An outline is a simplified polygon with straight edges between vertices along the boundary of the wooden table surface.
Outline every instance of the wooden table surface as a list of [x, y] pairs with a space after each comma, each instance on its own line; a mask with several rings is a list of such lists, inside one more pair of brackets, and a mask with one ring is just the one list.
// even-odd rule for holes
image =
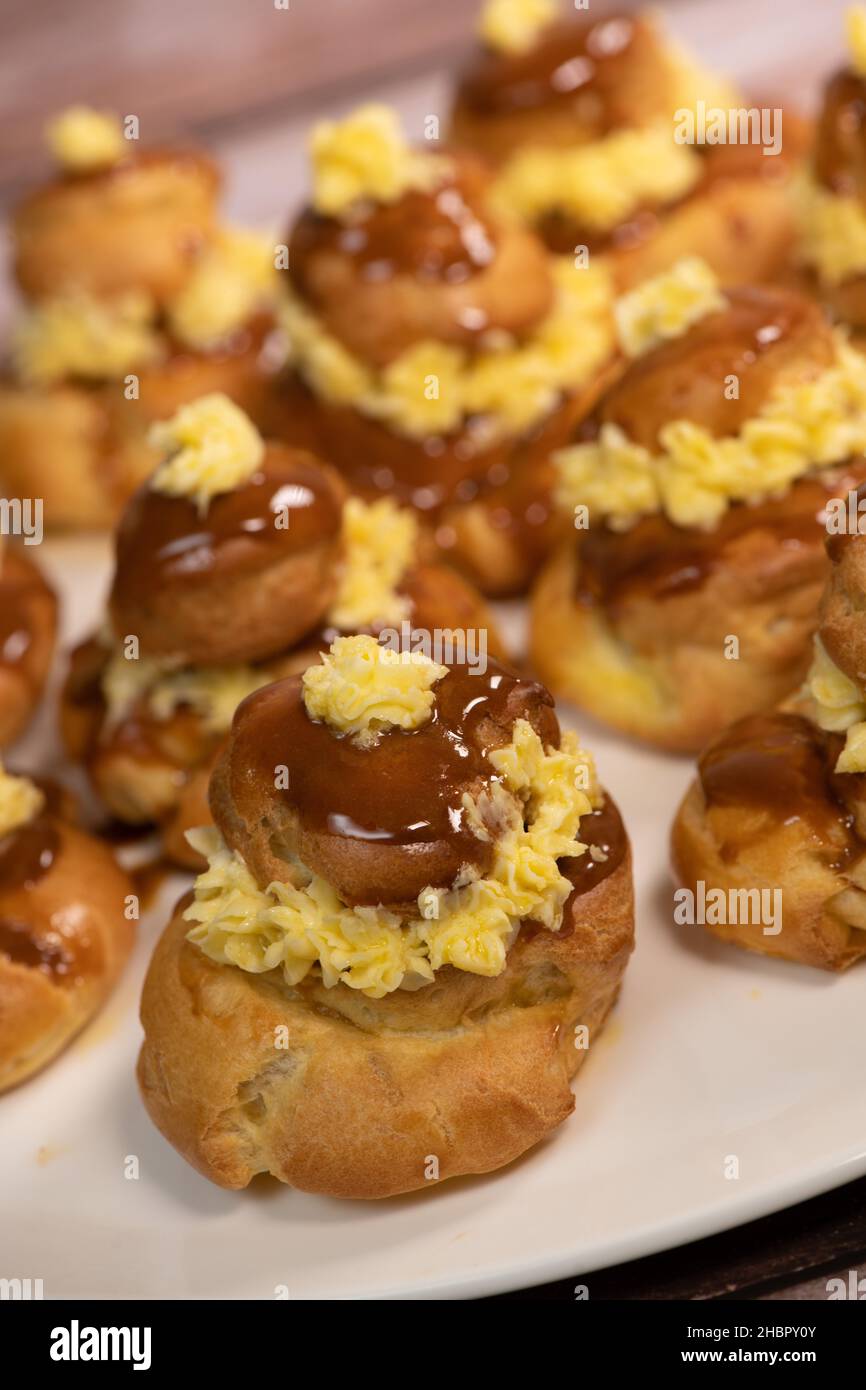
[[[143, 140], [188, 136], [207, 145], [227, 169], [227, 213], [248, 222], [281, 224], [304, 187], [304, 134], [312, 118], [340, 112], [366, 96], [388, 101], [399, 107], [410, 131], [419, 133], [425, 116], [446, 112], [449, 80], [472, 31], [476, 5], [468, 0], [287, 0], [224, 0], [0, 0], [0, 209], [47, 170], [41, 135], [47, 117], [66, 104], [81, 101], [140, 116]], [[591, 1298], [825, 1298], [827, 1279], [855, 1268], [866, 1278], [866, 1178], [825, 1196], [725, 1234], [636, 1262], [503, 1298], [573, 1299], [575, 1283], [587, 1283]], [[750, 91], [812, 107], [822, 78], [840, 58], [842, 0], [685, 0], [660, 7], [673, 30], [715, 67], [738, 76]], [[595, 0], [593, 14], [611, 7]]]

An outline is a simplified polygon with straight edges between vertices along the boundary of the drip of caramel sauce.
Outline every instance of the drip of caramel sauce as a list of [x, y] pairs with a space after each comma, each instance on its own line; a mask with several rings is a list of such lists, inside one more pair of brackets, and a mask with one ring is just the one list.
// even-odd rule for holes
[[738, 721], [702, 755], [698, 766], [700, 781], [708, 807], [724, 807], [765, 812], [774, 824], [801, 821], [818, 841], [834, 854], [834, 866], [840, 866], [850, 855], [855, 844], [852, 815], [844, 802], [844, 775], [832, 772], [844, 741], [841, 736], [825, 733], [799, 714], [777, 713], [754, 715]]
[[834, 76], [827, 85], [817, 130], [814, 158], [814, 170], [817, 181], [839, 196], [866, 197], [866, 80], [850, 70], [843, 70]]
[[262, 467], [242, 486], [213, 498], [203, 517], [190, 499], [164, 495], [145, 486], [133, 497], [121, 521], [116, 542], [116, 571], [112, 596], [123, 607], [146, 602], [155, 589], [207, 580], [228, 566], [252, 569], [301, 552], [338, 536], [342, 519], [342, 503], [332, 483], [312, 456], [278, 445], [269, 445]]
[[[589, 847], [583, 855], [560, 861], [560, 868], [573, 885], [573, 896], [584, 895], [616, 871], [623, 861], [627, 847], [627, 839], [619, 811], [608, 796], [601, 807], [582, 817], [579, 824], [578, 839]], [[604, 859], [594, 859], [590, 851], [593, 846], [601, 850], [607, 855]]]
[[[826, 477], [820, 474], [797, 481], [783, 499], [773, 499], [754, 505], [742, 503], [731, 506], [713, 530], [678, 527], [661, 513], [644, 518], [624, 533], [600, 527], [580, 533], [576, 599], [587, 606], [601, 604], [609, 611], [639, 595], [659, 602], [700, 588], [715, 571], [729, 562], [729, 547], [750, 537], [767, 548], [819, 552], [825, 539], [824, 512], [830, 497], [843, 496], [866, 476], [866, 460], [847, 467], [841, 475], [834, 469]], [[846, 538], [830, 537], [830, 543]]]
[[456, 174], [431, 191], [409, 190], [391, 204], [364, 203], [357, 214], [346, 221], [316, 213], [311, 207], [302, 213], [290, 236], [289, 256], [294, 286], [303, 295], [315, 302], [313, 265], [319, 255], [328, 254], [347, 259], [362, 280], [383, 281], [402, 273], [433, 282], [462, 283], [490, 265], [495, 255], [497, 236], [489, 224], [485, 205], [489, 176], [472, 159], [462, 156]]
[[485, 755], [529, 705], [539, 706], [549, 725], [544, 741], [559, 743], [551, 696], [539, 685], [522, 679], [491, 659], [484, 674], [473, 675], [466, 667], [454, 666], [436, 686], [432, 717], [416, 730], [386, 732], [374, 747], [363, 749], [348, 737], [337, 736], [326, 724], [311, 720], [303, 703], [301, 681], [295, 677], [254, 693], [244, 702], [235, 718], [232, 758], [244, 778], [267, 787], [273, 786], [276, 767], [286, 766], [289, 788], [276, 794], [296, 811], [304, 828], [349, 839], [404, 846], [421, 845], [444, 839], [460, 842], [466, 862], [476, 863], [488, 857], [487, 847], [467, 827], [462, 795], [469, 790], [475, 794], [498, 778]]

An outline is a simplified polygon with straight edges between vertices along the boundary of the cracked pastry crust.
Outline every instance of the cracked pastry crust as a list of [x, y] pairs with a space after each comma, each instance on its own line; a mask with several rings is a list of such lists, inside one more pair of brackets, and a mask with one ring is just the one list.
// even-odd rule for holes
[[[620, 865], [590, 890], [572, 895], [559, 933], [522, 931], [509, 953], [505, 971], [492, 980], [444, 966], [430, 988], [371, 1001], [342, 984], [328, 990], [310, 976], [292, 991], [272, 972], [264, 977], [214, 963], [186, 939], [188, 925], [178, 911], [157, 946], [142, 996], [143, 1045], [137, 1073], [146, 1107], [157, 1127], [197, 1170], [221, 1187], [243, 1188], [262, 1171], [303, 1190], [349, 1198], [381, 1198], [434, 1185], [424, 1175], [431, 1155], [438, 1161], [438, 1179], [492, 1171], [515, 1159], [555, 1129], [575, 1107], [570, 1083], [588, 1053], [575, 1046], [575, 1027], [587, 1025], [591, 1047], [617, 995], [633, 942], [630, 855], [626, 844]], [[288, 1048], [274, 1051], [275, 1030], [288, 1028]]]
[[832, 971], [844, 970], [866, 955], [866, 803], [863, 774], [836, 774], [833, 769], [844, 739], [821, 730], [793, 709], [750, 717], [735, 724], [703, 753], [698, 774], [678, 810], [671, 834], [672, 863], [677, 883], [695, 891], [700, 883], [727, 893], [781, 890], [781, 931], [768, 934], [756, 911], [735, 913], [751, 920], [705, 925], [705, 929], [727, 942], [761, 953]]
[[[830, 564], [828, 581], [823, 593], [819, 613], [819, 630], [822, 643], [836, 666], [861, 690], [866, 689], [866, 624], [863, 620], [866, 609], [866, 549], [859, 535], [850, 532], [828, 536], [826, 548]], [[859, 508], [866, 498], [866, 487], [861, 483], [854, 495]], [[862, 524], [862, 517], [858, 510], [858, 524]]]
[[134, 892], [132, 883], [116, 863], [107, 845], [48, 813], [0, 840], [0, 1092], [20, 1083], [46, 1066], [93, 1017], [113, 988], [135, 940], [133, 922], [125, 918], [126, 898]]
[[6, 747], [22, 733], [35, 712], [49, 673], [55, 645], [57, 622], [57, 601], [53, 591], [23, 548], [6, 543], [0, 554], [0, 748]]

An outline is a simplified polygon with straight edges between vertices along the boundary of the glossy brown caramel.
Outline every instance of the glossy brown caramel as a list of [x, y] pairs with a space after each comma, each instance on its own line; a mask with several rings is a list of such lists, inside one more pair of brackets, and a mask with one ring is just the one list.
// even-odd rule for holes
[[[246, 484], [212, 499], [204, 516], [190, 499], [166, 496], [145, 486], [134, 496], [121, 521], [116, 540], [116, 572], [112, 594], [122, 606], [133, 605], [157, 589], [206, 581], [227, 568], [240, 572], [261, 568], [335, 538], [341, 529], [342, 506], [331, 484], [313, 457], [278, 445], [269, 445], [262, 467]], [[288, 524], [278, 527], [275, 520], [288, 516]]]
[[31, 649], [34, 637], [34, 624], [43, 601], [50, 594], [39, 572], [21, 557], [9, 554], [0, 558], [0, 667], [27, 669], [26, 658]]
[[609, 15], [602, 19], [585, 22], [563, 21], [548, 26], [526, 53], [504, 54], [483, 48], [462, 75], [459, 90], [460, 103], [477, 115], [497, 116], [534, 110], [544, 106], [575, 105], [586, 123], [598, 135], [623, 124], [633, 110], [635, 97], [632, 83], [635, 61], [646, 62], [655, 56], [658, 42], [649, 24], [639, 18]]
[[839, 735], [825, 733], [800, 715], [775, 712], [741, 719], [705, 751], [699, 762], [699, 778], [709, 808], [728, 808], [764, 812], [773, 825], [801, 821], [819, 843], [833, 851], [837, 865], [847, 857], [854, 845], [853, 818], [844, 801], [846, 775], [832, 772], [844, 741]]
[[4, 958], [14, 964], [38, 970], [58, 982], [68, 975], [73, 962], [70, 953], [64, 949], [61, 939], [55, 936], [41, 941], [34, 932], [32, 925], [13, 917], [0, 916], [0, 959]]
[[490, 265], [495, 255], [496, 235], [488, 221], [485, 204], [489, 175], [472, 157], [462, 156], [454, 172], [441, 186], [430, 191], [410, 190], [393, 204], [365, 203], [351, 219], [344, 221], [305, 209], [292, 231], [288, 250], [293, 284], [304, 297], [310, 290], [308, 271], [316, 256], [326, 253], [348, 259], [362, 279], [383, 281], [398, 273], [415, 276], [422, 280], [459, 284]]
[[837, 195], [864, 198], [866, 194], [866, 80], [849, 70], [843, 70], [832, 78], [826, 88], [815, 141], [814, 169], [817, 180]]
[[361, 748], [351, 738], [337, 735], [324, 723], [311, 720], [304, 706], [300, 679], [280, 682], [253, 694], [241, 707], [234, 721], [233, 765], [249, 769], [252, 780], [273, 787], [275, 767], [288, 768], [288, 789], [277, 794], [296, 811], [303, 828], [355, 840], [405, 846], [426, 844], [443, 839], [459, 843], [464, 862], [485, 866], [491, 849], [466, 826], [463, 794], [498, 780], [487, 758], [490, 720], [501, 738], [528, 702], [548, 708], [547, 742], [559, 742], [551, 696], [538, 684], [524, 680], [492, 660], [483, 676], [456, 665], [436, 686], [432, 717], [417, 730], [388, 732], [371, 748]]
[[[757, 415], [777, 384], [778, 367], [802, 356], [803, 375], [816, 374], [834, 363], [835, 344], [822, 308], [800, 294], [776, 287], [743, 287], [726, 290], [727, 307], [703, 317], [684, 334], [661, 344], [633, 361], [600, 402], [593, 424], [615, 423], [634, 441], [652, 450], [657, 448], [659, 429], [674, 419], [687, 418], [720, 438], [736, 434], [747, 419]], [[734, 375], [739, 381], [739, 395], [735, 400], [725, 397], [725, 381]]]
[[[575, 895], [581, 895], [590, 891], [616, 871], [623, 861], [627, 848], [627, 839], [619, 810], [607, 796], [601, 807], [581, 817], [578, 834], [579, 841], [588, 846], [587, 851], [577, 858], [564, 859], [560, 864], [561, 869], [573, 885]], [[590, 851], [592, 847], [602, 850], [606, 857], [602, 859], [594, 859]]]
[[60, 837], [57, 829], [50, 819], [43, 814], [0, 839], [0, 893], [14, 889], [27, 888], [39, 881], [52, 867], [60, 847]]
[[[311, 422], [318, 452], [339, 469], [354, 491], [368, 497], [391, 495], [399, 504], [412, 506], [432, 519], [446, 506], [481, 502], [497, 513], [495, 526], [516, 531], [529, 542], [547, 516], [547, 462], [550, 451], [565, 445], [582, 404], [579, 394], [565, 396], [546, 418], [517, 439], [507, 438], [491, 444], [469, 426], [449, 436], [415, 440], [399, 435], [359, 411], [318, 401], [304, 384], [294, 377], [281, 386], [287, 411]], [[545, 516], [540, 516], [535, 505], [540, 502]]]
[[768, 558], [780, 549], [820, 551], [826, 537], [824, 512], [830, 496], [843, 496], [866, 477], [866, 460], [823, 476], [819, 474], [796, 482], [784, 497], [750, 505], [744, 503], [731, 506], [713, 530], [679, 527], [661, 514], [646, 517], [623, 533], [599, 527], [580, 534], [577, 599], [586, 605], [601, 604], [609, 611], [639, 595], [659, 602], [699, 588], [715, 571], [729, 562], [729, 547], [751, 535], [756, 545], [763, 540]]

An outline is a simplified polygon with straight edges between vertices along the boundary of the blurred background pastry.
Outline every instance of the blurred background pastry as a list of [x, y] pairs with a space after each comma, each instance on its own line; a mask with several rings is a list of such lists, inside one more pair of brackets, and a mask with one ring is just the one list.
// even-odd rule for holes
[[146, 437], [150, 423], [173, 413], [185, 402], [211, 391], [224, 391], [258, 419], [264, 411], [274, 334], [275, 252], [272, 238], [221, 226], [218, 213], [219, 175], [211, 162], [199, 153], [139, 146], [137, 129], [112, 116], [77, 106], [58, 117], [47, 130], [58, 168], [53, 180], [29, 194], [12, 213], [11, 230], [14, 273], [27, 303], [12, 328], [10, 357], [0, 381], [0, 484], [10, 495], [42, 498], [47, 527], [109, 527], [126, 500], [157, 463]]
[[132, 824], [161, 824], [168, 855], [185, 865], [200, 862], [185, 840], [185, 830], [207, 820], [207, 779], [237, 706], [252, 690], [309, 664], [336, 633], [386, 628], [479, 633], [494, 651], [499, 645], [486, 604], [460, 575], [426, 559], [416, 516], [384, 499], [370, 505], [350, 498], [339, 474], [306, 451], [263, 439], [248, 418], [224, 396], [209, 396], [189, 405], [157, 430], [165, 462], [129, 503], [117, 531], [115, 569], [105, 630], [75, 650], [64, 692], [61, 721], [68, 751], [85, 764], [96, 792], [117, 819]]
[[241, 706], [210, 787], [215, 828], [192, 837], [209, 864], [159, 942], [144, 986], [139, 1081], [149, 1114], [171, 1143], [207, 1177], [225, 1187], [243, 1187], [260, 1171], [300, 1188], [345, 1197], [380, 1197], [413, 1190], [456, 1175], [495, 1170], [538, 1142], [568, 1115], [574, 1104], [569, 1082], [587, 1053], [575, 1031], [585, 1026], [592, 1047], [617, 993], [633, 942], [630, 850], [617, 810], [598, 785], [591, 758], [559, 726], [548, 691], [491, 660], [483, 671], [387, 649], [368, 636], [337, 638], [320, 664], [254, 694]]
[[696, 750], [737, 715], [768, 708], [796, 687], [805, 674], [826, 567], [823, 521], [827, 504], [866, 478], [866, 363], [812, 301], [788, 288], [720, 288], [705, 264], [690, 260], [618, 301], [617, 324], [629, 365], [604, 395], [572, 446], [557, 454], [562, 498], [577, 527], [540, 576], [534, 593], [532, 647], [536, 669], [552, 688], [625, 733], [674, 750]]
[[796, 186], [800, 230], [798, 258], [811, 276], [815, 288], [839, 318], [861, 330], [866, 328], [866, 6], [856, 6], [849, 10], [847, 28], [849, 63], [830, 77], [824, 91], [809, 168]]
[[42, 575], [32, 555], [32, 547], [12, 542], [0, 535], [0, 749], [5, 748], [23, 732], [36, 711], [50, 671], [54, 653], [57, 625], [57, 600], [53, 590]]
[[[827, 547], [832, 569], [822, 600], [812, 664], [803, 690], [780, 710], [736, 722], [700, 756], [697, 777], [679, 809], [672, 831], [673, 864], [678, 883], [694, 890], [698, 880], [729, 898], [769, 890], [779, 893], [779, 914], [770, 931], [757, 912], [709, 913], [706, 927], [724, 940], [757, 951], [830, 970], [843, 970], [866, 955], [866, 580], [866, 536], [847, 529], [829, 537]], [[861, 487], [854, 500], [866, 507], [866, 489]]]
[[760, 143], [716, 144], [702, 138], [706, 120], [680, 142], [675, 132], [679, 114], [748, 108], [749, 104], [729, 82], [704, 70], [662, 31], [655, 13], [578, 13], [558, 0], [487, 0], [480, 13], [478, 51], [463, 69], [455, 94], [451, 129], [454, 142], [477, 152], [499, 167], [494, 199], [535, 227], [554, 251], [573, 254], [577, 246], [604, 257], [621, 289], [660, 272], [685, 255], [701, 254], [727, 284], [771, 279], [790, 255], [795, 224], [786, 184], [804, 152], [807, 133], [802, 119], [786, 109], [784, 144], [780, 122], [777, 147], [766, 157]]
[[352, 489], [368, 499], [386, 494], [424, 515], [439, 545], [487, 594], [510, 594], [524, 590], [559, 524], [550, 506], [549, 451], [565, 440], [612, 348], [608, 284], [603, 273], [551, 255], [531, 231], [489, 205], [489, 174], [476, 156], [411, 148], [391, 110], [367, 105], [339, 123], [321, 123], [312, 134], [312, 198], [291, 229], [284, 320], [293, 360], [282, 386], [282, 409], [276, 429], [291, 442], [310, 445], [342, 471]]
[[30, 780], [7, 774], [0, 764], [0, 1092], [19, 1083], [45, 1067], [92, 1018], [110, 993], [132, 948], [136, 916], [133, 886], [105, 844], [78, 828], [68, 817], [68, 804], [57, 788], [44, 789]]

